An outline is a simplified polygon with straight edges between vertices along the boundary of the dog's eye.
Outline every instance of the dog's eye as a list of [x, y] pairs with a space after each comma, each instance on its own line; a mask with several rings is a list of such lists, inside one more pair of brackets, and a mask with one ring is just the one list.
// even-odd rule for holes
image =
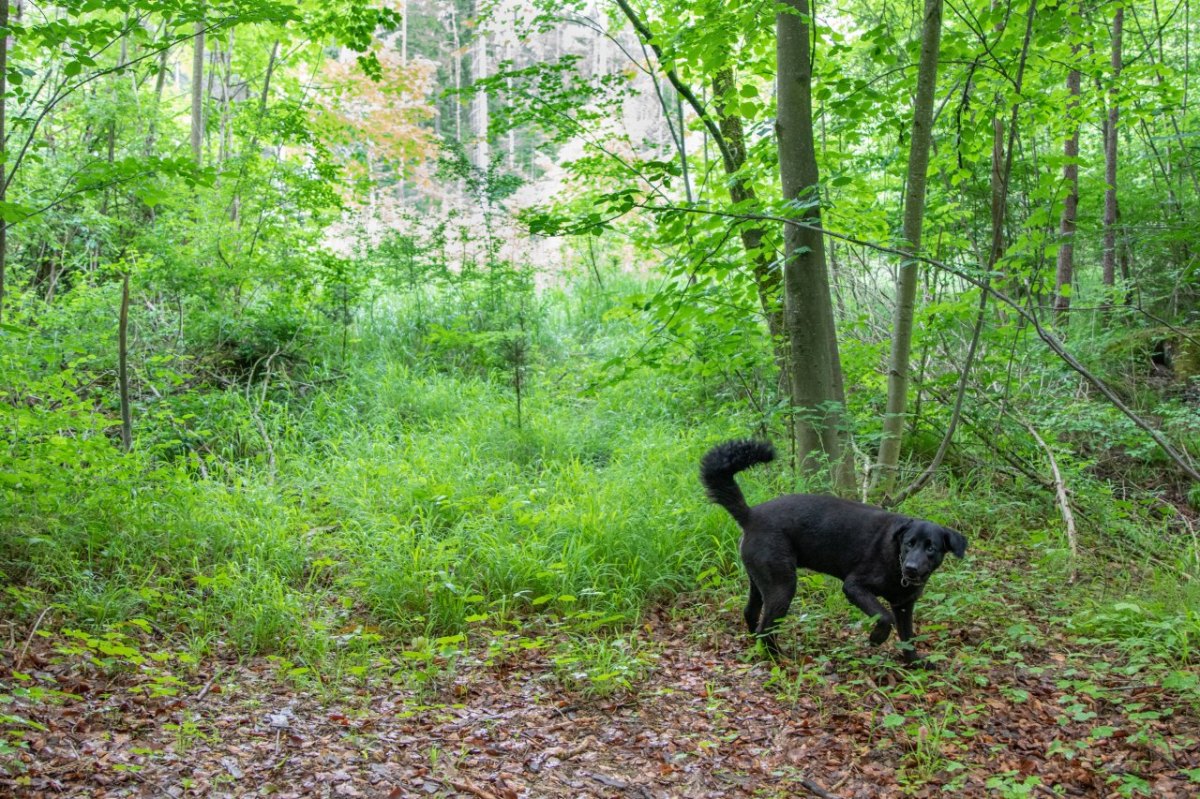
[[926, 547], [927, 551], [931, 553], [933, 553], [935, 549], [934, 545], [932, 542], [928, 542]]

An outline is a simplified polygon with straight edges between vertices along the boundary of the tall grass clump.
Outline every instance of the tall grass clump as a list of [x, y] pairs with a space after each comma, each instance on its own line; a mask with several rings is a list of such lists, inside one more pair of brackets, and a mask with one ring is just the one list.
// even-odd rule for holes
[[[697, 391], [676, 376], [635, 368], [616, 381], [605, 363], [640, 346], [640, 327], [609, 315], [638, 284], [614, 279], [606, 292], [553, 289], [520, 320], [527, 356], [519, 365], [505, 359], [505, 339], [466, 325], [453, 299], [422, 295], [419, 319], [408, 296], [380, 301], [345, 340], [277, 307], [234, 321], [142, 320], [133, 450], [122, 454], [115, 438], [116, 401], [111, 353], [87, 356], [85, 342], [104, 339], [111, 290], [84, 285], [37, 329], [0, 338], [0, 372], [8, 389], [2, 440], [12, 466], [0, 484], [0, 565], [7, 579], [3, 600], [11, 616], [33, 618], [48, 609], [65, 623], [99, 628], [145, 619], [158, 634], [247, 653], [298, 653], [318, 658], [356, 628], [402, 636], [459, 634], [484, 612], [557, 620], [572, 615], [631, 621], [650, 603], [697, 585], [698, 575], [735, 572], [733, 529], [703, 501], [694, 467], [705, 446], [732, 433], [750, 432], [754, 413], [732, 404], [722, 418], [696, 411]], [[277, 331], [302, 329], [307, 340], [273, 342]], [[522, 414], [517, 416], [513, 370], [522, 369]], [[448, 358], [449, 329], [462, 347]]]

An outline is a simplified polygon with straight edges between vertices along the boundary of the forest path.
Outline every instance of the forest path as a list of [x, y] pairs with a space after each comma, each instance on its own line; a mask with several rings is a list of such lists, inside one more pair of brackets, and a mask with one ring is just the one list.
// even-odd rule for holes
[[[592, 698], [563, 687], [569, 676], [540, 649], [515, 646], [488, 665], [465, 658], [433, 675], [421, 693], [389, 685], [389, 677], [324, 679], [323, 686], [306, 678], [284, 679], [278, 661], [204, 662], [175, 697], [148, 697], [149, 679], [132, 670], [111, 678], [84, 662], [35, 646], [25, 653], [20, 681], [74, 694], [56, 703], [25, 703], [6, 709], [45, 727], [25, 733], [28, 749], [2, 758], [10, 774], [0, 778], [0, 794], [26, 797], [77, 796], [473, 797], [480, 799], [531, 797], [653, 797], [1116, 796], [1195, 797], [1200, 791], [1200, 724], [1196, 707], [1165, 709], [1163, 689], [1131, 679], [1087, 677], [1070, 653], [1026, 652], [1020, 665], [964, 666], [953, 656], [933, 673], [897, 669], [894, 646], [871, 652], [858, 625], [846, 626], [830, 644], [857, 655], [787, 661], [773, 679], [771, 666], [752, 658], [731, 614], [698, 607], [653, 613], [638, 630], [646, 666], [633, 691]], [[928, 648], [946, 652], [970, 651], [982, 632], [941, 630]], [[10, 682], [14, 652], [7, 651], [0, 677]]]

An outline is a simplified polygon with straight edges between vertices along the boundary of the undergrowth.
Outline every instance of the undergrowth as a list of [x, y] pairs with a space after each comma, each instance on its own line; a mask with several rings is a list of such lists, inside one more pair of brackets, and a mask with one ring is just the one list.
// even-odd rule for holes
[[[134, 451], [123, 455], [114, 443], [111, 359], [82, 354], [83, 334], [58, 319], [55, 334], [6, 332], [2, 344], [9, 468], [0, 482], [0, 565], [4, 574], [3, 611], [19, 641], [36, 624], [113, 666], [142, 667], [143, 653], [274, 655], [289, 675], [359, 675], [382, 665], [432, 692], [465, 655], [499, 661], [520, 648], [544, 648], [560, 681], [587, 694], [634, 689], [654, 661], [633, 631], [647, 610], [685, 593], [728, 609], [721, 621], [734, 623], [743, 581], [736, 555], [737, 530], [724, 512], [704, 501], [695, 467], [705, 448], [727, 437], [786, 431], [741, 385], [700, 363], [695, 372], [630, 369], [614, 381], [611, 360], [636, 349], [643, 332], [622, 313], [621, 293], [580, 290], [547, 304], [527, 329], [531, 348], [519, 364], [505, 361], [504, 340], [479, 338], [478, 347], [501, 347], [468, 368], [429, 333], [436, 308], [427, 296], [417, 322], [403, 301], [379, 304], [356, 328], [349, 359], [337, 354], [341, 340], [290, 352], [286, 368], [261, 355], [224, 375], [189, 349], [142, 359]], [[982, 469], [950, 472], [902, 509], [960, 528], [972, 541], [968, 560], [946, 567], [920, 606], [918, 624], [935, 664], [946, 660], [963, 681], [980, 664], [1011, 663], [1070, 639], [1072, 656], [1152, 675], [1193, 703], [1199, 631], [1196, 546], [1160, 504], [1118, 500], [1079, 463], [1070, 474], [1083, 517], [1084, 554], [1072, 564], [1052, 495]], [[822, 577], [805, 577], [790, 629], [798, 649], [816, 648], [831, 629], [863, 623]], [[784, 462], [740, 478], [752, 502], [800, 487]], [[775, 690], [802, 690], [808, 669], [780, 672]], [[877, 655], [855, 649], [829, 655], [838, 669]], [[146, 326], [146, 347], [162, 343], [174, 328]], [[95, 317], [94, 294], [77, 301], [78, 319]], [[513, 377], [523, 369], [522, 416], [517, 416]], [[967, 630], [957, 648], [938, 644], [952, 630]], [[263, 335], [301, 325], [275, 321]], [[187, 671], [173, 659], [168, 674]], [[280, 349], [255, 339], [259, 351]]]

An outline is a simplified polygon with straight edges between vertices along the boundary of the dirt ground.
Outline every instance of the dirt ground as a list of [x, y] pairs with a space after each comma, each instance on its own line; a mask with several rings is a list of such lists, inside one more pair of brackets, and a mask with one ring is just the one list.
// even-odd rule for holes
[[[137, 671], [109, 674], [36, 641], [22, 652], [6, 651], [0, 675], [5, 685], [43, 686], [72, 695], [51, 701], [20, 698], [0, 710], [34, 723], [20, 726], [24, 743], [4, 756], [0, 794], [13, 796], [400, 797], [681, 797], [1084, 796], [1200, 796], [1200, 729], [1194, 709], [1148, 720], [1129, 710], [1155, 707], [1163, 689], [1134, 681], [1105, 685], [1100, 699], [1076, 690], [1078, 673], [1067, 658], [1048, 653], [1038, 667], [993, 666], [987, 673], [969, 674], [949, 660], [942, 668], [954, 678], [907, 674], [887, 654], [843, 664], [799, 658], [782, 663], [779, 680], [734, 631], [734, 618], [720, 619], [698, 632], [694, 624], [666, 611], [653, 614], [639, 631], [652, 658], [632, 689], [598, 697], [567, 688], [561, 671], [540, 648], [517, 649], [490, 664], [463, 659], [418, 693], [385, 674], [297, 679], [283, 676], [277, 660], [204, 661], [174, 696], [153, 696]], [[971, 632], [943, 632], [939, 647], [971, 646]], [[845, 629], [845, 645], [855, 647], [863, 631]], [[19, 653], [21, 670], [14, 680], [12, 665]]]

